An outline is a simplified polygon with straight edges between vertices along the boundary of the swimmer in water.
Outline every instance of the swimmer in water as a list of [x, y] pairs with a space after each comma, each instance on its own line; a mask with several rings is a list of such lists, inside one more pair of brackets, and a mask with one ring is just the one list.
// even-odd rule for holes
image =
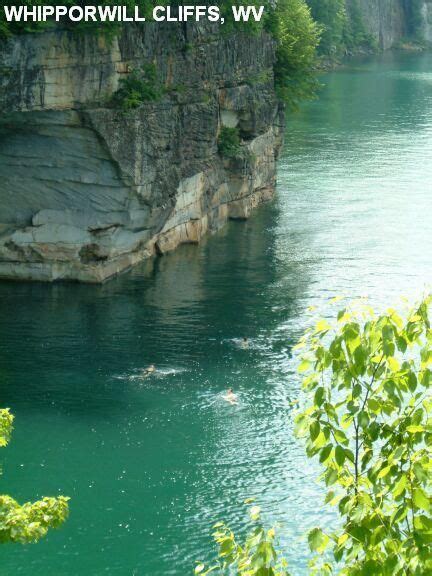
[[143, 370], [143, 377], [147, 378], [148, 377], [156, 371], [156, 369], [154, 365], [152, 363], [151, 365], [147, 367], [147, 368]]
[[238, 404], [237, 397], [237, 395], [233, 392], [232, 388], [229, 388], [227, 392], [223, 397], [226, 401], [233, 405], [234, 405]]
[[241, 348], [246, 349], [250, 348], [249, 347], [249, 341], [247, 337], [243, 337], [241, 345]]

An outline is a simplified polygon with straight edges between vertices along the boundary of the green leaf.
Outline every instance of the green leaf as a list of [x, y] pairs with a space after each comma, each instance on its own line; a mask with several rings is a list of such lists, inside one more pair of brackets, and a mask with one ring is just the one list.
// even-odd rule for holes
[[298, 372], [300, 373], [304, 373], [310, 370], [312, 366], [311, 362], [306, 360], [304, 360], [299, 364], [298, 368]]
[[346, 532], [339, 537], [338, 538], [337, 543], [339, 547], [343, 546], [347, 540], [348, 540], [349, 536]]
[[329, 541], [329, 537], [319, 528], [314, 528], [309, 532], [308, 536], [308, 540], [310, 548], [312, 552], [317, 552], [322, 553], [328, 545]]
[[360, 411], [358, 414], [358, 421], [361, 427], [363, 428], [367, 428], [369, 424], [369, 418], [368, 414], [364, 411]]
[[416, 462], [413, 466], [413, 470], [416, 477], [421, 483], [425, 483], [425, 484], [430, 481], [430, 473], [420, 462]]
[[310, 429], [310, 437], [312, 441], [315, 441], [318, 436], [320, 432], [320, 424], [318, 421], [314, 421], [311, 425], [309, 431]]
[[342, 467], [345, 461], [345, 456], [346, 458], [345, 449], [338, 445], [335, 450], [335, 459], [337, 463], [340, 467]]
[[378, 479], [381, 479], [385, 477], [390, 473], [392, 466], [390, 465], [381, 469], [377, 476]]
[[407, 343], [406, 339], [402, 336], [399, 336], [397, 339], [397, 344], [398, 348], [401, 352], [405, 353], [407, 349]]
[[321, 450], [319, 459], [320, 463], [323, 463], [327, 461], [329, 457], [333, 447], [332, 444], [329, 444], [326, 446]]
[[325, 499], [325, 504], [329, 503], [335, 496], [335, 492], [331, 490], [331, 491], [328, 492]]
[[325, 394], [324, 387], [320, 386], [322, 387], [317, 388], [316, 393], [315, 391], [314, 403], [317, 405], [315, 406], [321, 407], [323, 403], [325, 398]]
[[367, 432], [373, 442], [374, 442], [378, 439], [380, 432], [380, 425], [376, 422], [372, 422], [368, 428]]
[[358, 373], [362, 374], [364, 372], [365, 362], [366, 364], [367, 355], [365, 349], [361, 345], [356, 348], [354, 354], [355, 366], [357, 370], [357, 374]]
[[338, 472], [333, 468], [329, 468], [326, 473], [325, 476], [325, 481], [327, 486], [331, 486], [331, 485], [335, 484], [338, 479]]
[[406, 475], [403, 475], [398, 481], [394, 487], [393, 490], [393, 495], [396, 499], [397, 498], [404, 492], [408, 484], [408, 479]]
[[348, 439], [346, 435], [341, 430], [337, 429], [333, 431], [336, 440], [341, 443], [344, 444], [348, 443]]
[[415, 392], [416, 388], [417, 388], [417, 379], [416, 375], [412, 372], [410, 372], [408, 376], [408, 387], [411, 392]]
[[353, 392], [352, 393], [353, 399], [356, 399], [360, 397], [362, 393], [362, 388], [360, 384], [356, 384], [353, 388]]
[[387, 358], [387, 362], [390, 369], [394, 372], [398, 372], [400, 369], [400, 365], [397, 359], [391, 356]]
[[326, 320], [322, 319], [323, 320], [319, 320], [316, 325], [316, 333], [325, 332], [331, 329], [331, 327]]
[[431, 376], [431, 372], [429, 369], [425, 369], [423, 372], [421, 379], [421, 383], [423, 387], [429, 388], [431, 384], [432, 379]]
[[298, 437], [302, 437], [306, 435], [308, 430], [308, 421], [303, 415], [299, 415], [296, 419], [294, 430], [294, 434]]
[[422, 433], [420, 432], [425, 432], [425, 428], [423, 426], [417, 425], [412, 425], [407, 427], [407, 431], [411, 434]]
[[320, 448], [324, 446], [326, 442], [326, 436], [323, 431], [320, 431], [317, 437], [314, 442], [314, 446], [317, 448]]
[[402, 522], [406, 517], [408, 513], [409, 509], [404, 505], [402, 505], [395, 511], [391, 518], [391, 525], [393, 525]]
[[364, 471], [371, 460], [373, 456], [373, 451], [371, 450], [366, 450], [364, 454], [361, 461], [361, 467], [362, 471]]
[[380, 409], [380, 405], [378, 401], [372, 398], [369, 398], [367, 402], [369, 409], [376, 413], [378, 413]]
[[421, 488], [418, 488], [413, 491], [413, 501], [416, 506], [429, 512], [431, 511], [431, 502], [430, 500], [425, 493]]
[[353, 464], [355, 460], [354, 453], [350, 450], [346, 448], [344, 450], [346, 458], [352, 462]]

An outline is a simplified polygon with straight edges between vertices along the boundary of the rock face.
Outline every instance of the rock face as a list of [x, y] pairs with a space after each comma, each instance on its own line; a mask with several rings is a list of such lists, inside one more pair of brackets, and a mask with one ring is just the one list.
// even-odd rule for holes
[[[432, 0], [416, 0], [416, 6], [413, 5], [413, 0], [346, 0], [348, 15], [352, 15], [357, 12], [361, 15], [362, 21], [366, 31], [375, 41], [378, 47], [384, 50], [390, 49], [412, 34], [410, 19], [416, 18], [418, 28], [415, 32], [418, 38], [430, 43], [432, 39]], [[417, 10], [419, 15], [414, 15]]]
[[[0, 278], [51, 280], [67, 279], [99, 283], [153, 254], [166, 252], [185, 242], [198, 242], [204, 233], [223, 227], [228, 218], [245, 219], [256, 205], [272, 196], [275, 182], [276, 158], [281, 142], [283, 118], [273, 87], [274, 42], [267, 35], [228, 37], [209, 25], [173, 24], [126, 25], [121, 36], [112, 40], [62, 31], [15, 37], [0, 47]], [[164, 95], [157, 101], [144, 103], [138, 108], [125, 113], [109, 104], [121, 78], [142, 65], [154, 63]], [[237, 127], [242, 139], [241, 154], [231, 160], [218, 153], [218, 135], [223, 126]]]
[[348, 12], [352, 11], [354, 6], [358, 8], [362, 17], [363, 24], [367, 32], [375, 39], [377, 46], [384, 50], [390, 49], [404, 37], [407, 35], [407, 18], [405, 0], [347, 0]]

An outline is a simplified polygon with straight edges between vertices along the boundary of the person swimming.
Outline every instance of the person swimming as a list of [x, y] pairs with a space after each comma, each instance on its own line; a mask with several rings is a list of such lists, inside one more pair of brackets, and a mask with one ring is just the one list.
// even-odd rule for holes
[[229, 388], [226, 393], [223, 397], [226, 401], [233, 405], [234, 405], [238, 404], [238, 400], [237, 395], [233, 392], [232, 388]]
[[152, 364], [150, 365], [142, 371], [142, 373], [143, 377], [147, 378], [148, 377], [156, 371], [156, 369], [154, 365]]
[[243, 337], [241, 344], [241, 348], [246, 349], [250, 348], [249, 347], [249, 341], [247, 337]]

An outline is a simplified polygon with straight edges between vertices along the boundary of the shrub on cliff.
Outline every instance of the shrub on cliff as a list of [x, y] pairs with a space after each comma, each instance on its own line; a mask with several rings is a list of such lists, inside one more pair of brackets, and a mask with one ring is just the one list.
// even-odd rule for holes
[[218, 138], [218, 151], [220, 155], [227, 158], [231, 158], [238, 157], [241, 152], [239, 129], [236, 127], [227, 127], [225, 126], [221, 128]]
[[[304, 375], [303, 386], [308, 399], [306, 409], [297, 417], [296, 432], [305, 441], [307, 456], [318, 459], [323, 471], [321, 478], [329, 489], [325, 502], [338, 508], [340, 518], [339, 527], [334, 531], [315, 528], [308, 535], [310, 549], [318, 555], [311, 565], [311, 574], [334, 574], [329, 558], [329, 550], [340, 566], [336, 572], [343, 576], [425, 576], [432, 573], [431, 462], [431, 439], [432, 331], [429, 316], [430, 299], [426, 299], [402, 317], [394, 309], [378, 316], [367, 306], [342, 309], [333, 325], [322, 319], [305, 334], [297, 348], [302, 351], [299, 370]], [[259, 508], [254, 507], [251, 514], [255, 527], [244, 542], [239, 542], [226, 524], [216, 524], [214, 536], [219, 548], [219, 563], [208, 570], [200, 563], [195, 573], [206, 574], [214, 570], [227, 574], [232, 567], [238, 575], [257, 576], [262, 574], [288, 576], [286, 565], [275, 549], [275, 530], [265, 530], [259, 519]]]
[[157, 101], [163, 96], [163, 89], [159, 81], [155, 63], [143, 64], [140, 68], [131, 70], [128, 75], [120, 80], [118, 89], [114, 94], [112, 98], [112, 103], [117, 107], [121, 108], [125, 111], [131, 110], [137, 108], [145, 102]]
[[[16, 542], [21, 543], [35, 542], [46, 535], [49, 529], [61, 526], [68, 516], [68, 498], [62, 496], [58, 497], [46, 497], [39, 501], [26, 503], [21, 505], [9, 495], [0, 495], [0, 543]], [[0, 414], [0, 447], [6, 446], [9, 442], [12, 430], [13, 418], [8, 409], [1, 409]]]

